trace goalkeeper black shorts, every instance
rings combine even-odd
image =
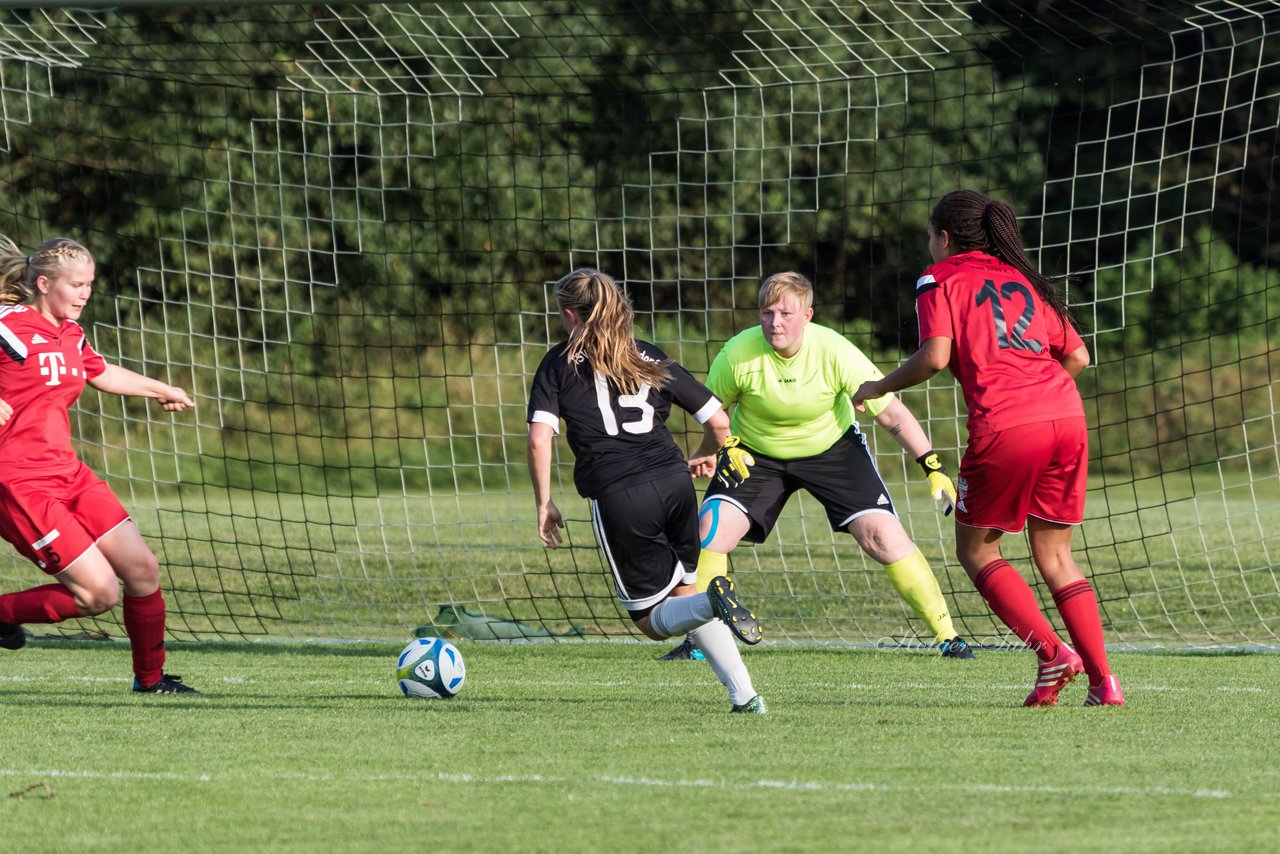
[[[740,508],[749,519],[750,526],[743,539],[752,543],[761,543],[769,536],[789,498],[800,489],[808,491],[824,508],[832,530],[844,532],[855,518],[870,513],[896,513],[891,497],[876,467],[863,435],[855,426],[851,428],[828,449],[816,455],[788,460],[776,459],[749,447],[756,462],[750,469],[750,476],[737,487],[727,487],[713,479],[703,498],[703,508],[713,501],[725,501]]]

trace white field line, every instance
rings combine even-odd
[[[732,781],[721,779],[691,779],[670,780],[644,776],[604,775],[581,777],[534,774],[504,775],[478,775],[451,773],[423,774],[392,773],[371,775],[349,774],[311,774],[307,772],[255,774],[183,774],[109,770],[65,769],[0,769],[0,777],[73,779],[148,780],[194,784],[259,782],[265,780],[328,783],[421,783],[433,778],[441,783],[486,785],[507,784],[644,787],[679,791],[695,788],[741,791],[779,790],[825,794],[886,793],[922,793],[948,789],[964,792],[978,791],[1001,794],[1055,794],[1092,797],[1177,797],[1226,799],[1238,797],[1233,791],[1218,789],[1196,789],[1159,786],[1135,787],[973,784],[953,785],[930,784],[927,788],[867,782],[836,782],[789,780]],[[1278,794],[1252,792],[1250,798],[1274,799]]]
[[[875,691],[910,690],[938,691],[953,690],[1006,690],[1025,689],[1029,682],[1007,683],[985,682],[845,683],[806,681],[785,683],[776,687],[785,689]],[[484,684],[501,687],[544,688],[621,688],[629,687],[662,688],[688,687],[691,683],[686,681],[655,680],[637,677],[613,680],[564,680],[486,679]],[[133,682],[131,677],[110,677],[67,674],[41,675],[0,674],[0,683],[43,683],[63,681],[84,683],[125,684]],[[1124,682],[1126,692],[1204,693],[1207,689],[1230,693],[1264,694],[1269,691],[1259,686],[1175,686]],[[394,674],[385,676],[353,679],[319,679],[299,680],[297,684],[319,686],[394,686]],[[278,679],[257,679],[240,675],[232,675],[200,680],[205,684],[221,682],[230,685],[280,684]]]
[[[211,782],[213,778],[208,775],[196,775],[159,772],[73,770],[57,769],[36,769],[30,770],[0,769],[0,777],[47,777],[63,779],[109,779],[152,780],[168,782],[200,783]]]

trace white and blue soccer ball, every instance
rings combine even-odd
[[[440,638],[428,637],[416,639],[409,643],[400,654],[397,661],[397,676],[400,687],[406,697],[449,699],[457,694],[465,681],[465,666],[461,654],[453,644]]]

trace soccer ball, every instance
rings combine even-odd
[[[462,687],[465,677],[465,667],[461,654],[454,645],[440,638],[428,637],[416,639],[408,644],[399,655],[397,662],[397,676],[400,687],[406,697],[447,699],[453,697]]]

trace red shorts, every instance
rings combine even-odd
[[[128,519],[129,515],[109,487],[81,462],[79,468],[66,473],[0,483],[0,535],[47,574],[56,575],[81,556],[103,536]]]
[[[1053,522],[1075,525],[1082,524],[1087,488],[1088,449],[1086,420],[1079,417],[1023,425],[971,439],[962,460],[956,484],[958,495],[956,520],[971,527],[992,528],[1009,533],[1021,533],[1029,515]]]

